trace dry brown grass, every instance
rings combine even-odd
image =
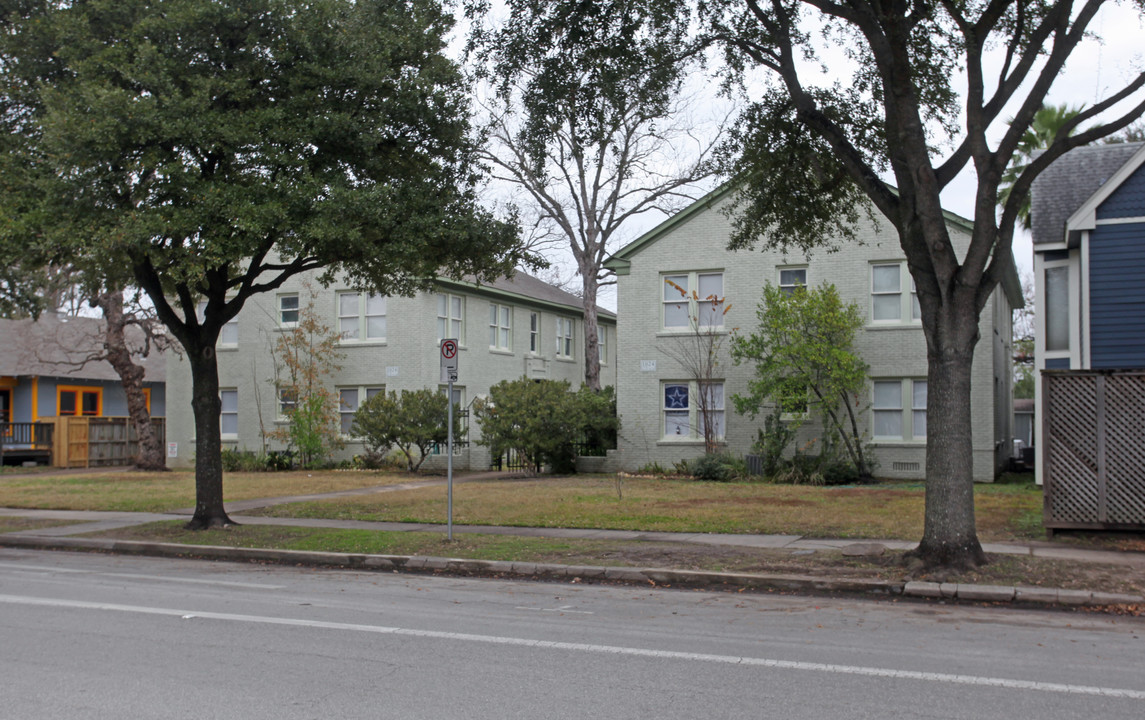
[[[195,502],[194,477],[192,471],[174,471],[161,473],[127,472],[57,475],[47,474],[19,477],[0,476],[0,507],[82,510],[165,512],[193,506]],[[224,496],[226,501],[233,501],[282,496],[319,494],[373,486],[391,485],[426,479],[409,475],[368,471],[301,471],[274,473],[224,473]]]
[[[482,481],[456,485],[454,493],[454,522],[459,524],[616,529],[693,532],[787,534],[820,537],[916,539],[923,533],[923,488],[904,484],[850,488],[826,488],[745,483],[706,483],[682,480],[625,478],[619,496],[612,476],[578,476],[511,481]],[[260,514],[281,517],[315,517],[380,521],[443,522],[446,514],[446,495],[441,488],[434,487],[358,497],[332,499],[266,508]],[[984,542],[1040,535],[1041,494],[1035,491],[1021,491],[1012,486],[978,486],[979,534]]]

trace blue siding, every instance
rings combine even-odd
[[[1140,167],[1105,200],[1096,210],[1096,219],[1105,219],[1145,217],[1145,167]]]
[[[1145,368],[1145,223],[1134,224],[1098,226],[1091,234],[1089,251],[1091,368]],[[1140,189],[1142,202],[1145,203],[1145,185]],[[1145,215],[1145,208],[1138,214]]]
[[[1066,370],[1070,369],[1070,358],[1051,358],[1045,360],[1045,369],[1050,370]]]

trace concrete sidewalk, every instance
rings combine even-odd
[[[661,568],[626,568],[550,565],[460,559],[266,550],[80,538],[75,535],[108,531],[157,521],[186,519],[194,512],[190,507],[170,513],[141,513],[0,508],[0,516],[63,521],[65,525],[0,534],[0,546],[58,549],[88,549],[169,556],[194,556],[238,560],[258,560],[373,569],[448,571],[457,573],[555,578],[601,579],[686,585],[728,585],[818,593],[839,592],[1065,605],[1145,604],[1144,596],[1073,590],[919,582],[900,582],[775,575],[681,571]],[[822,550],[835,550],[860,554],[884,548],[899,551],[911,550],[918,543],[895,540],[824,539],[790,535],[718,534],[462,525],[453,525],[454,533],[578,539],[687,543],[789,551],[800,555]],[[239,524],[352,529],[393,532],[447,532],[445,524],[432,524],[244,516],[242,512],[275,505],[358,495],[373,494],[446,484],[444,477],[386,486],[369,487],[329,493],[255,499],[226,503],[232,519]],[[1145,569],[1145,553],[1094,550],[1044,542],[983,544],[985,552],[1105,564]],[[523,473],[488,472],[455,476],[454,483],[496,479],[531,479]]]

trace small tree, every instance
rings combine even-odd
[[[314,307],[317,292],[309,283],[303,289],[309,296],[307,303],[299,309],[298,322],[291,330],[279,336],[275,344],[274,355],[280,374],[275,383],[277,399],[288,421],[288,426],[268,433],[269,437],[287,442],[298,454],[300,465],[311,468],[327,459],[331,450],[345,447],[340,430],[339,400],[335,392],[325,383],[339,368],[338,362],[343,356],[337,350],[338,335],[319,317]]]
[[[680,364],[691,380],[697,383],[697,416],[700,427],[694,429],[703,435],[706,454],[718,452],[723,427],[714,414],[723,403],[716,403],[713,395],[723,344],[730,333],[723,326],[723,318],[732,306],[719,293],[713,293],[701,298],[696,290],[689,290],[666,277],[667,292],[676,291],[682,296],[677,308],[687,310],[688,331],[660,346],[660,350]]]
[[[853,351],[854,336],[865,322],[856,303],[843,303],[833,285],[825,283],[816,289],[797,287],[792,293],[767,283],[757,311],[758,327],[753,334],[732,338],[731,356],[736,363],[751,361],[756,363],[755,377],[749,384],[749,394],[733,396],[737,412],[754,417],[766,403],[798,421],[813,411],[819,414],[830,437],[839,440],[860,476],[869,478],[871,471],[858,421],[858,400],[864,393],[868,367]]]
[[[582,433],[584,426],[583,408],[568,381],[541,380],[535,381],[524,377],[513,381],[503,381],[491,387],[488,399],[477,399],[472,406],[481,426],[482,437],[479,444],[489,447],[492,456],[499,457],[507,451],[515,451],[521,460],[538,472],[547,461],[559,469],[572,461],[572,441]]]
[[[395,392],[379,393],[366,401],[355,413],[351,431],[354,436],[362,438],[366,448],[372,453],[383,453],[395,445],[405,455],[409,472],[416,474],[434,444],[444,444],[448,439],[448,400],[445,394],[427,388],[412,391],[402,390],[400,396]],[[455,406],[453,416],[453,433],[455,440],[461,437],[459,408]]]

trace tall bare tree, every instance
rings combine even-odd
[[[685,88],[697,61],[680,61],[675,56],[684,42],[689,18],[655,11],[655,3],[642,0],[609,0],[603,3],[556,4],[530,0],[509,0],[509,20],[492,28],[477,23],[469,47],[478,61],[478,75],[492,81],[496,93],[489,107],[488,142],[484,155],[496,178],[521,189],[526,198],[524,217],[534,216],[535,238],[570,251],[579,276],[584,315],[585,383],[595,390],[601,389],[597,303],[599,289],[615,282],[603,266],[620,239],[619,232],[636,217],[652,211],[671,213],[690,197],[699,183],[713,174],[712,151],[720,136],[720,124],[702,131]],[[482,0],[472,0],[468,11],[477,20],[490,10]]]

